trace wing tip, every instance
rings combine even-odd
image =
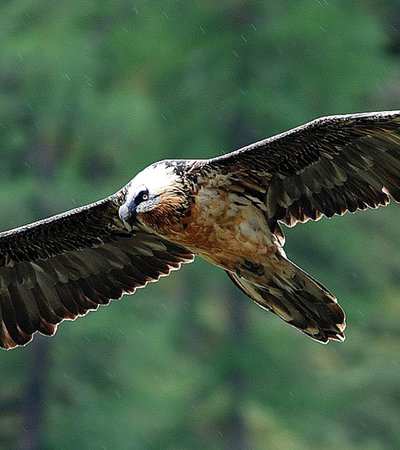
[[[346,327],[345,321],[333,325],[328,328],[319,327],[315,329],[311,329],[307,328],[305,329],[297,328],[302,332],[309,336],[314,340],[323,344],[327,344],[331,341],[344,342],[346,338],[344,331]]]

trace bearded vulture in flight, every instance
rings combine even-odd
[[[224,269],[235,284],[255,302],[317,341],[344,340],[345,316],[335,297],[322,285],[286,258],[281,223],[291,227],[297,223],[388,204],[390,196],[400,202],[400,111],[383,112],[325,117],[222,156],[207,160],[166,160],[152,164],[141,172],[120,191],[101,201],[0,234],[0,347],[8,349],[28,343],[36,331],[52,336],[61,320],[75,318],[97,307],[158,279],[199,256]]]

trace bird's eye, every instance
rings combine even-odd
[[[147,190],[143,190],[137,195],[136,199],[136,203],[138,204],[149,199],[149,194]]]

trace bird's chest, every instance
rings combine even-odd
[[[239,258],[244,258],[254,261],[263,260],[273,245],[274,238],[270,231],[262,211],[249,200],[235,193],[214,188],[204,188],[199,191],[193,204],[190,216],[169,230],[168,239],[180,244],[213,263],[229,270],[233,270]]]

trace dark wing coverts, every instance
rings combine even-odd
[[[323,215],[330,217],[334,215],[388,204],[390,194],[396,201],[400,201],[400,111],[391,111],[379,113],[368,113],[320,118],[282,134],[256,143],[232,153],[210,160],[209,164],[231,175],[237,183],[244,182],[246,189],[254,192],[266,204],[268,217],[272,222],[281,221],[289,226],[312,219],[317,220]]]
[[[181,263],[192,261],[194,256],[185,249],[136,228],[128,231],[118,218],[118,208],[121,203],[122,192],[101,201],[15,230],[0,233],[0,347],[9,348],[28,343],[36,331],[49,335],[54,334],[58,323],[65,319],[73,319],[97,308],[99,304],[108,304],[110,300],[120,298],[123,293],[132,293],[136,289],[180,267]]]

